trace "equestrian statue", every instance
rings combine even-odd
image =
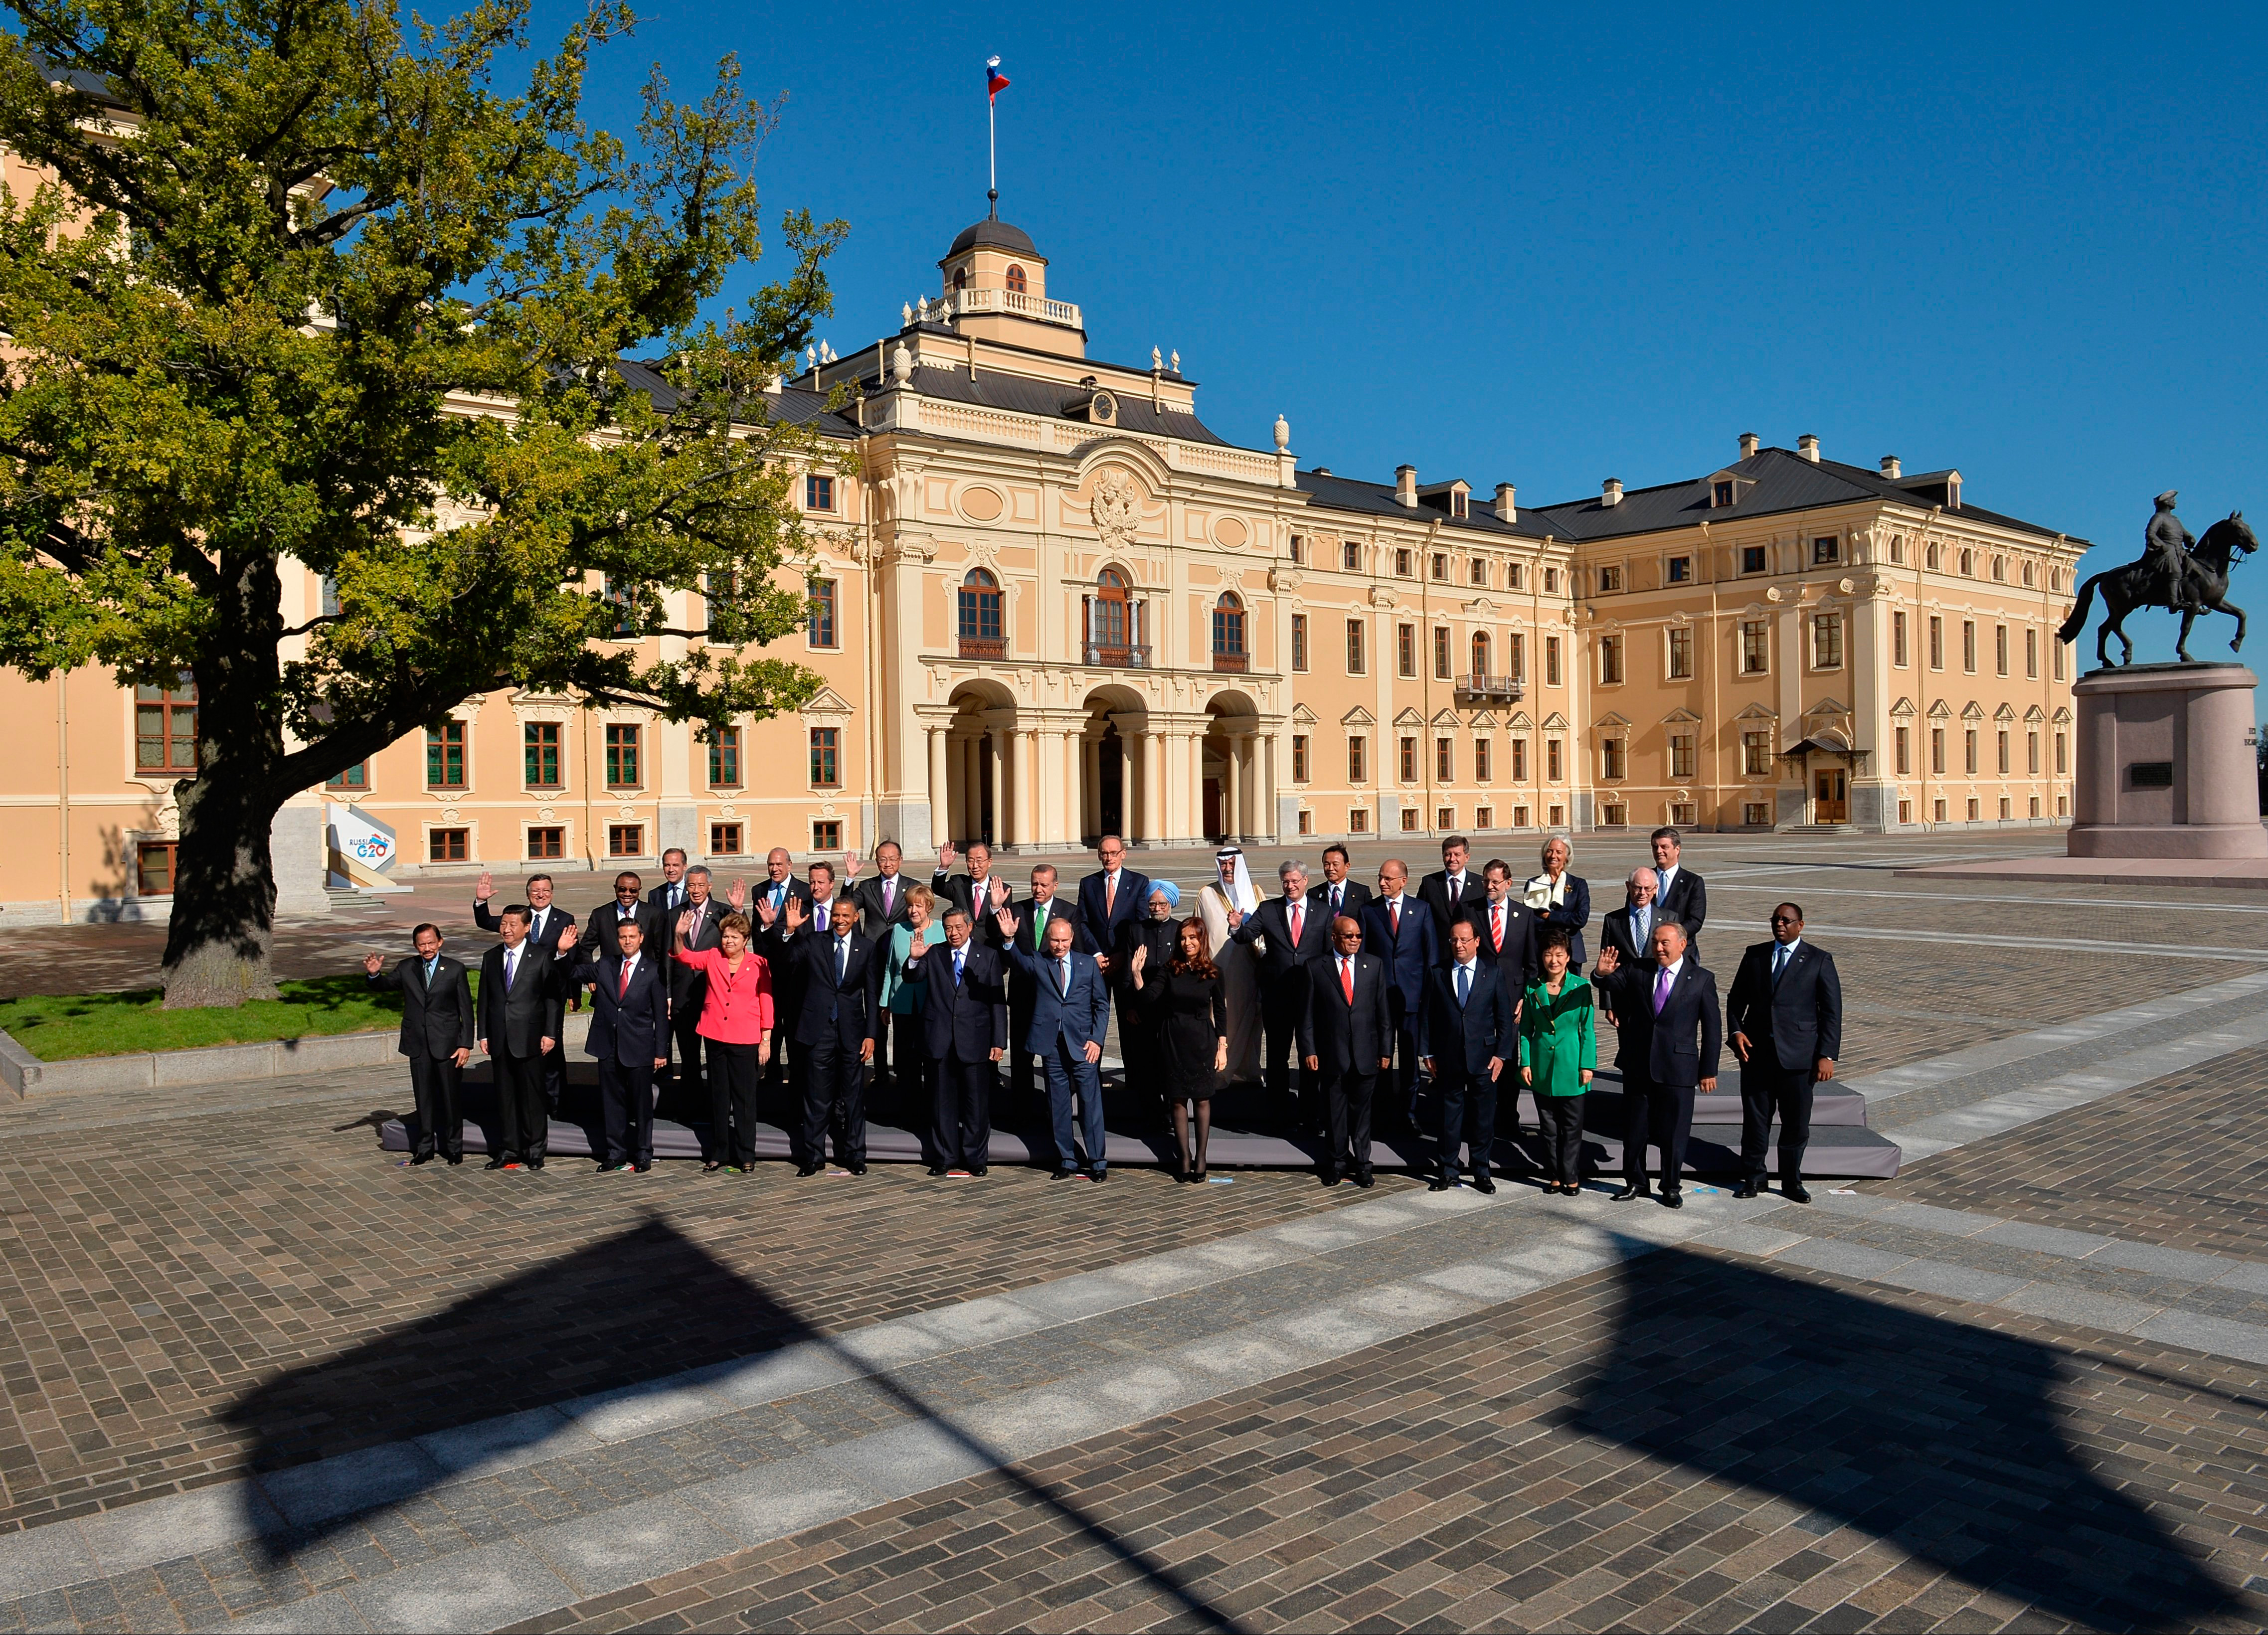
[[[2058,641],[2072,642],[2083,633],[2097,586],[2102,586],[2106,610],[2098,635],[2098,657],[2103,667],[2111,667],[2107,643],[2115,634],[2124,645],[2120,665],[2132,662],[2132,643],[2123,630],[2124,618],[2139,607],[2163,608],[2182,616],[2176,652],[2183,662],[2192,661],[2185,645],[2196,617],[2202,612],[2227,613],[2237,620],[2231,652],[2240,651],[2247,622],[2243,610],[2224,600],[2232,567],[2259,547],[2240,511],[2210,526],[2202,540],[2193,539],[2174,512],[2178,493],[2169,490],[2156,497],[2154,513],[2145,528],[2145,554],[2134,563],[2093,575],[2081,585],[2073,610],[2057,633]]]

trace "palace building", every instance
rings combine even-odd
[[[1901,829],[2067,820],[2071,657],[2054,639],[2086,542],[1967,504],[1960,473],[1864,469],[1742,438],[1736,460],[1685,482],[1522,508],[1510,482],[1432,478],[1404,464],[1386,482],[1300,467],[1283,417],[1248,446],[1207,426],[1177,354],[1126,365],[1088,358],[1082,310],[1049,290],[1049,263],[1023,231],[990,218],[961,232],[894,337],[773,385],[774,413],[821,426],[836,458],[800,475],[814,607],[803,636],[773,650],[812,667],[826,684],[802,711],[718,733],[554,696],[490,694],[291,803],[276,826],[279,912],[322,912],[334,892],[427,873],[652,865],[666,846],[731,871],[780,843],[801,854],[983,837],[1012,849],[1064,849],[1112,830],[1146,848],[1231,838],[1311,849],[1322,837],[1475,833],[1524,856],[1536,831],[1623,827]],[[195,767],[195,684],[128,689],[92,669],[47,684],[0,676],[0,790],[11,843],[0,856],[0,914],[18,923],[161,913],[171,882],[174,780]],[[320,611],[324,586],[309,573],[285,581],[288,624]],[[681,593],[672,622],[697,629],[697,597]]]

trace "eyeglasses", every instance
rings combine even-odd
[[[1803,923],[1796,916],[1772,915],[1771,923],[1776,925],[1784,924],[1800,924]]]
[[[616,887],[615,894],[618,896],[626,896],[634,897],[638,895],[639,887],[636,886],[627,885]]]

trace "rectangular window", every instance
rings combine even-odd
[[[2001,821],[2010,821],[2012,814],[2012,801],[2010,797],[2003,796],[1999,799],[1999,817]]]
[[[740,757],[741,748],[740,729],[737,726],[715,728],[708,747],[709,782],[712,787],[739,787],[742,783]]]
[[[1475,828],[1482,829],[1491,829],[1495,828],[1493,806],[1482,806],[1476,808],[1474,815]]]
[[[428,862],[438,863],[464,862],[469,859],[469,830],[464,827],[429,829]]]
[[[1944,665],[1943,621],[1940,616],[1932,615],[1928,621],[1928,664],[1933,670],[1943,670]]]
[[[1750,731],[1742,733],[1743,776],[1750,777],[1768,776],[1772,769],[1771,734],[1767,731]]]
[[[628,587],[608,576],[604,581],[603,598],[615,611],[609,635],[617,639],[637,639],[637,613]]]
[[[1979,769],[1978,732],[1974,728],[1964,730],[1964,770],[1968,775],[1975,776]]]
[[[326,782],[327,789],[354,792],[366,792],[369,786],[369,771],[367,761],[363,761],[344,769]]]
[[[2066,679],[2066,644],[2059,641],[2052,643],[2052,676],[2055,681],[2061,681]]]
[[[1400,828],[1404,832],[1416,832],[1418,828],[1418,814],[1415,808],[1403,808],[1400,813]]]
[[[1970,674],[1976,673],[1977,666],[1977,623],[1972,620],[1963,620],[1962,624],[1962,652],[1964,672]]]
[[[1545,682],[1547,686],[1557,688],[1562,685],[1562,638],[1556,637],[1546,637],[1545,641]]]
[[[1670,809],[1670,821],[1672,824],[1689,829],[1697,823],[1697,806],[1691,803],[1673,803]]]
[[[1446,554],[1436,552],[1430,556],[1430,577],[1436,581],[1447,580],[1448,575],[1448,559]]]
[[[1454,740],[1448,737],[1436,737],[1436,762],[1435,782],[1446,784],[1454,781]]]
[[[2036,627],[2027,627],[2025,633],[2025,666],[2027,679],[2037,679],[2039,674],[2038,663],[2039,632]]]
[[[1366,660],[1363,622],[1358,618],[1346,621],[1346,669],[1349,675],[1360,675],[1366,674]]]
[[[1544,587],[1544,593],[1548,595],[1557,595],[1559,591],[1559,572],[1557,567],[1546,567],[1543,573]]]
[[[562,785],[562,725],[557,722],[530,722],[523,725],[524,783],[530,788],[555,789]]]
[[[1308,669],[1307,642],[1307,615],[1295,613],[1291,619],[1291,645],[1292,670],[1302,673]]]
[[[843,850],[842,828],[841,821],[814,821],[811,826],[812,848],[814,851],[829,852]]]
[[[1766,548],[1760,546],[1748,546],[1742,549],[1742,571],[1743,574],[1760,573],[1765,571],[1767,567]]]
[[[1601,806],[1601,822],[1602,827],[1618,828],[1627,826],[1627,806],[1620,802],[1605,802]]]
[[[736,598],[736,576],[729,571],[708,574],[704,580],[704,630],[716,630],[719,624],[718,615],[720,609],[728,609]]]
[[[641,728],[637,724],[608,723],[605,728],[605,767],[607,784],[609,788],[636,788],[641,784],[640,748],[641,745]]]
[[[1454,830],[1456,827],[1455,811],[1454,807],[1445,806],[1435,808],[1435,826],[1441,830]]]
[[[2053,734],[2054,754],[2054,770],[2057,776],[2067,776],[2067,735],[2064,731],[2058,730]]]
[[[136,687],[136,763],[137,771],[194,773],[196,770],[196,726],[197,695],[195,686],[184,673],[173,688],[143,685]]]
[[[1451,676],[1451,633],[1447,628],[1436,626],[1433,630],[1433,674],[1435,679],[1447,680]]]
[[[740,856],[743,853],[743,827],[740,823],[718,821],[710,824],[709,854],[713,857]]]
[[[832,476],[814,474],[806,476],[806,508],[814,511],[831,512],[834,509],[834,480]]]
[[[1895,767],[1897,776],[1910,775],[1911,730],[1903,725],[1894,728],[1895,755]]]
[[[1370,812],[1366,808],[1356,806],[1349,809],[1347,816],[1347,829],[1349,833],[1367,833],[1370,829]]]
[[[2036,730],[2028,729],[2026,735],[2027,744],[2027,767],[2029,775],[2036,777],[2041,772],[2040,735]]]
[[[141,840],[136,845],[136,892],[138,895],[146,897],[170,895],[173,889],[177,843],[162,840]]]
[[[1394,556],[1394,571],[1397,577],[1408,578],[1412,576],[1412,554],[1408,549],[1396,549]]]
[[[1812,562],[1814,565],[1835,563],[1839,558],[1839,542],[1837,537],[1815,537],[1813,542]]]
[[[1525,783],[1528,780],[1528,740],[1523,736],[1516,736],[1510,740],[1512,782]]]
[[[1601,774],[1603,780],[1609,781],[1622,781],[1626,774],[1626,745],[1623,740],[1609,739],[1602,741]]]
[[[809,784],[814,787],[828,788],[839,786],[839,729],[832,727],[815,727],[809,730]]]
[[[1933,727],[1930,731],[1931,754],[1931,770],[1933,775],[1943,775],[1947,770],[1946,756],[1945,729]]]
[[[1599,679],[1602,684],[1619,684],[1623,680],[1623,638],[1618,636],[1601,637],[1599,644]]]
[[[2008,627],[2004,624],[1995,624],[1996,674],[2006,677],[2009,673],[2009,652]]]
[[[1814,669],[1840,669],[1843,660],[1843,622],[1839,615],[1816,615],[1813,621]]]
[[[1485,784],[1491,780],[1491,740],[1486,736],[1476,736],[1473,748],[1474,781]]]
[[[530,861],[559,860],[563,859],[563,827],[558,826],[530,827],[526,832],[526,857]]]
[[[1696,775],[1697,754],[1696,739],[1690,734],[1672,734],[1669,738],[1669,772],[1672,778],[1690,778]]]
[[[1409,623],[1397,624],[1397,675],[1405,678],[1414,678],[1417,674],[1416,638],[1416,626]]]
[[[1948,802],[1942,797],[1933,800],[1933,821],[1942,823],[1948,820]]]
[[[1349,782],[1359,784],[1367,781],[1367,740],[1365,736],[1352,735],[1348,740]]]
[[[1973,796],[1968,799],[1966,805],[1966,814],[1968,821],[1973,823],[1980,820],[1981,813],[1981,805],[1979,798]]]
[[[1292,774],[1294,783],[1305,783],[1310,780],[1310,738],[1305,734],[1294,734],[1292,739]]]
[[[1563,740],[1552,738],[1546,740],[1546,772],[1548,780],[1555,783],[1564,779],[1563,754]]]
[[[1294,566],[1304,566],[1306,562],[1306,541],[1304,536],[1293,534],[1290,538],[1290,558]]]
[[[1690,629],[1674,628],[1668,632],[1668,675],[1669,679],[1690,679],[1693,674],[1693,633]]]
[[[1485,560],[1476,558],[1469,563],[1469,582],[1476,586],[1486,586],[1489,583],[1487,565]]]
[[[1598,572],[1598,587],[1601,593],[1618,593],[1623,587],[1623,570],[1621,565],[1601,567]]]
[[[1401,782],[1414,783],[1418,780],[1418,739],[1413,735],[1403,735],[1398,739],[1399,776]]]
[[[1690,582],[1692,576],[1692,559],[1689,555],[1668,558],[1666,564],[1666,582],[1669,584],[1681,584]]]
[[[460,789],[467,786],[466,765],[467,725],[462,721],[446,720],[427,730],[427,781],[429,789]]]
[[[813,648],[833,649],[838,645],[837,615],[838,603],[838,583],[831,578],[812,581],[809,591],[810,605],[807,629],[808,644]]]
[[[1744,826],[1753,828],[1769,827],[1771,821],[1771,808],[1767,803],[1749,802],[1742,805],[1742,822]]]
[[[1907,641],[1907,614],[1903,610],[1895,610],[1892,615],[1892,632],[1893,662],[1896,667],[1907,667],[1909,661]]]
[[[1727,508],[1735,503],[1735,484],[1730,480],[1715,482],[1712,485],[1712,508]]]
[[[1523,633],[1513,633],[1507,637],[1508,676],[1514,683],[1524,683],[1526,667],[1525,658],[1526,638]]]
[[[1343,571],[1351,572],[1359,571],[1360,568],[1360,549],[1358,541],[1347,541],[1342,544],[1341,557]]]
[[[1314,834],[1314,814],[1310,811],[1302,809],[1297,814],[1296,832],[1303,836]]]
[[[1767,674],[1769,663],[1769,626],[1764,621],[1745,621],[1741,625],[1742,672],[1745,674]]]
[[[1911,824],[1913,821],[1912,814],[1913,802],[1910,799],[1900,799],[1897,804],[1897,821],[1902,825]],[[1895,540],[1893,548],[1895,555],[1897,549]]]
[[[1547,807],[1549,826],[1555,829],[1564,828],[1565,821],[1565,809],[1563,805],[1554,804]]]
[[[2004,777],[2011,771],[2010,733],[2003,728],[1996,733],[1997,770]]]
[[[1507,589],[1516,591],[1524,588],[1524,566],[1517,562],[1507,565],[1506,586]]]

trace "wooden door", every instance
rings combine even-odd
[[[1815,775],[1815,822],[1843,824],[1848,821],[1846,772],[1837,770],[1819,771]]]

